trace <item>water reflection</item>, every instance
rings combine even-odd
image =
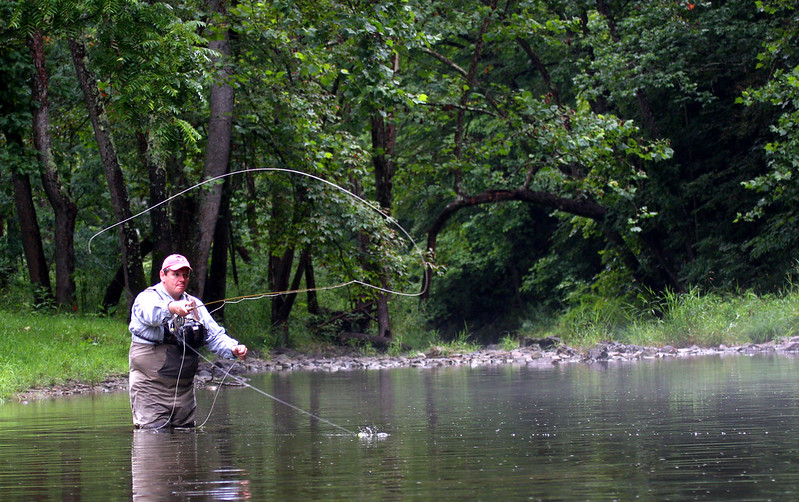
[[[300,413],[247,388],[223,388],[215,402],[213,392],[198,391],[198,419],[213,411],[205,428],[167,432],[132,430],[126,393],[0,406],[0,499],[5,500],[394,500],[439,498],[565,500],[786,500],[796,498],[799,484],[799,359],[784,357],[741,357],[645,361],[632,364],[580,365],[541,368],[501,367],[253,375],[251,384],[324,420]],[[360,438],[331,426],[326,420],[355,432],[368,426],[389,436]]]
[[[245,470],[211,461],[207,453],[198,449],[198,436],[202,432],[192,429],[155,431],[136,428],[133,432],[131,453],[132,497],[134,501],[149,501],[184,500],[199,498],[206,500],[250,500],[249,481]]]

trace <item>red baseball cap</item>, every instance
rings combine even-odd
[[[170,270],[175,271],[184,268],[188,268],[192,270],[188,260],[183,255],[177,254],[173,254],[166,257],[163,262],[161,270]]]

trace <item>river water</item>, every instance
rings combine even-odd
[[[45,400],[28,404],[8,403],[0,406],[0,500],[231,500],[425,500],[429,499],[516,500],[790,500],[799,497],[799,358],[747,355],[545,367],[489,367],[266,374],[252,376],[251,385],[321,418],[309,416],[245,387],[198,391],[198,418],[206,424],[198,430],[166,432],[132,431],[126,394],[118,393]]]

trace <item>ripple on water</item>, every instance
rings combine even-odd
[[[222,389],[212,410],[208,410],[213,396],[199,392],[198,417],[213,411],[206,426],[198,431],[139,434],[132,431],[126,394],[119,394],[110,401],[81,398],[0,407],[0,490],[3,500],[130,500],[146,494],[153,500],[188,499],[215,500],[384,500],[445,498],[582,500],[789,499],[799,485],[799,386],[796,361],[755,357],[668,361],[601,367],[405,369],[400,370],[254,376],[250,382],[283,400],[357,433],[350,434],[245,389]]]

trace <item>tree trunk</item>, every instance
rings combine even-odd
[[[293,261],[294,253],[294,249],[286,249],[282,256],[278,256],[270,253],[269,262],[269,277],[270,291],[274,292],[285,291],[288,287],[288,282],[290,275],[291,265]],[[273,327],[277,329],[277,344],[284,347],[288,345],[288,324],[285,319],[281,318],[282,309],[285,299],[282,295],[278,295],[271,298],[271,323]]]
[[[232,188],[230,178],[226,178],[223,185],[223,194],[219,216],[215,226],[210,272],[205,288],[205,301],[210,302],[223,300],[226,294],[228,249],[230,245],[230,201]],[[224,303],[214,309],[214,318],[221,322],[224,320]]]
[[[308,312],[313,315],[319,314],[320,310],[317,297],[315,281],[315,276],[313,266],[313,260],[311,251],[307,249],[303,252],[307,254],[307,259],[305,263],[305,278],[306,286],[308,290],[307,295],[307,304]]]
[[[32,99],[35,104],[32,111],[33,121],[33,135],[34,143],[42,169],[42,182],[49,201],[53,208],[55,220],[56,303],[63,308],[74,309],[75,282],[73,276],[75,269],[74,232],[77,215],[77,206],[60,180],[52,150],[52,139],[50,131],[48,92],[48,78],[44,48],[44,38],[41,31],[35,31],[27,40],[34,66],[34,71],[31,83],[32,89]]]
[[[173,245],[171,237],[171,228],[166,205],[157,205],[167,198],[166,183],[166,167],[163,162],[159,162],[153,154],[151,138],[144,131],[138,130],[136,136],[140,159],[147,170],[149,182],[149,200],[151,227],[152,254],[151,259],[152,263],[149,284],[157,283],[160,279],[159,270],[164,258],[173,252]],[[142,258],[146,255],[143,249],[141,250]]]
[[[232,129],[232,120],[234,108],[234,92],[232,87],[226,82],[233,70],[225,63],[231,54],[229,32],[226,25],[213,27],[215,37],[209,41],[209,49],[217,54],[216,63],[223,62],[211,88],[210,103],[210,114],[207,145],[204,166],[204,179],[210,179],[229,172]],[[222,183],[215,183],[203,190],[198,208],[197,225],[199,232],[199,238],[194,255],[194,266],[195,288],[198,295],[203,296],[207,277],[208,262],[214,233],[209,230],[214,228],[219,214],[222,195]],[[226,8],[224,0],[210,2],[211,15],[226,16]]]
[[[270,187],[271,207],[269,234],[270,251],[269,249],[268,282],[270,292],[276,293],[290,290],[291,275],[296,249],[290,245],[284,245],[286,229],[292,225],[291,200],[287,195],[288,189],[280,183],[275,183]],[[279,344],[285,346],[288,342],[288,318],[293,301],[289,300],[285,295],[281,294],[271,297],[271,325],[278,329]],[[295,190],[295,205],[301,194],[302,190]]]
[[[119,303],[123,292],[125,290],[124,279],[125,271],[124,266],[120,265],[111,281],[107,284],[101,307],[102,312],[106,314],[112,314]],[[152,242],[148,239],[144,239],[141,244],[141,251],[143,257],[152,251]],[[154,268],[161,266],[159,261],[159,265],[154,265]]]
[[[282,296],[283,300],[276,314],[276,317],[281,324],[287,324],[290,314],[292,308],[297,296],[297,293],[289,293]],[[291,285],[286,289],[290,291],[295,291],[299,289],[306,266],[310,259],[310,255],[307,249],[301,253],[298,265]]]
[[[48,268],[41,238],[41,234],[32,197],[32,192],[29,177],[12,171],[12,181],[14,188],[14,196],[16,212],[19,220],[21,238],[30,281],[33,288],[34,304],[40,304],[50,299],[52,295]]]
[[[293,263],[295,252],[293,248],[287,248],[281,256],[274,255],[270,255],[269,262],[269,283],[271,292],[280,292],[288,290],[291,276],[291,271]],[[286,300],[283,294],[272,297],[271,305],[272,323],[275,326],[284,323],[287,319],[280,315]]]
[[[15,159],[26,159],[24,138],[28,133],[28,129],[23,122],[10,119],[14,116],[30,113],[29,99],[24,99],[24,89],[18,89],[16,95],[6,92],[0,92],[0,109],[4,110],[8,119],[2,125],[0,135],[5,135],[9,163],[8,167],[11,173],[15,207],[25,259],[35,306],[53,301],[49,271],[43,245],[30,182],[30,174],[24,170],[22,162],[18,165],[13,163]],[[6,71],[0,73],[0,88],[11,91],[21,78],[28,79],[20,72]],[[27,55],[22,51],[8,51],[3,55],[4,65],[9,59],[20,61],[33,55],[29,45]],[[6,276],[0,279],[0,284],[5,284]],[[45,73],[45,86],[47,82]]]
[[[351,323],[357,331],[364,332],[368,330],[371,319],[371,310],[374,305],[373,299],[370,295],[370,292],[364,288],[356,291],[354,298],[355,303],[354,307],[354,311],[366,313],[363,316],[353,319]],[[362,230],[357,232],[356,237],[359,251],[358,254],[361,267],[365,270],[373,271],[377,270],[374,260],[370,259],[370,251],[371,239],[368,233]],[[359,197],[363,198],[363,188],[359,180],[355,176],[351,176],[351,192]]]
[[[106,176],[115,216],[118,222],[127,221],[118,227],[123,267],[125,271],[125,288],[128,311],[132,306],[135,297],[145,286],[144,276],[139,242],[134,225],[129,219],[132,215],[126,187],[111,133],[111,124],[104,107],[95,76],[88,68],[89,61],[84,44],[68,36],[68,43],[92,124],[100,155]]]
[[[195,233],[199,231],[196,223],[197,203],[197,198],[195,190],[171,201],[169,205],[170,212],[169,216],[172,248],[169,253],[179,253],[187,256],[193,264],[193,250],[196,245]],[[173,186],[187,188],[193,184],[186,177],[187,166],[185,165],[184,158],[173,154],[167,161],[167,178],[171,181]]]
[[[374,113],[371,122],[372,145],[373,149],[372,158],[375,171],[375,182],[376,198],[382,210],[387,213],[391,211],[393,195],[392,190],[395,167],[393,159],[397,133],[395,123],[387,122],[380,113]],[[376,300],[378,327],[378,338],[391,338],[391,326],[388,305],[388,296],[382,292],[378,292]],[[369,267],[378,269],[382,289],[389,289],[389,277],[382,269],[380,263],[371,263]],[[398,63],[395,57],[394,64],[394,71],[398,71]]]

